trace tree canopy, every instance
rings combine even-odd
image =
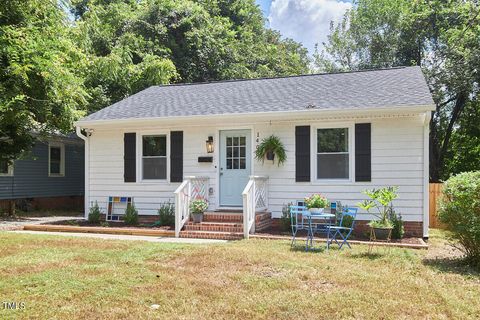
[[[82,115],[98,110],[152,85],[174,83],[301,74],[309,72],[309,60],[306,49],[291,39],[285,39],[277,32],[266,28],[263,14],[253,0],[74,0],[70,1],[44,0],[5,0],[0,9],[0,159],[15,159],[33,143],[31,132],[70,131],[72,123]]]
[[[339,25],[331,25],[331,32],[323,50],[314,55],[314,63],[317,69],[324,71],[353,70],[411,65],[421,66],[429,84],[436,106],[431,122],[430,147],[430,177],[434,181],[447,178],[450,174],[468,170],[480,169],[479,162],[480,156],[478,122],[480,115],[480,106],[477,96],[479,90],[480,70],[480,9],[476,1],[446,0],[417,1],[405,0],[390,1],[386,0],[358,0]]]

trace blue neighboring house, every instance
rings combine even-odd
[[[84,192],[84,142],[74,134],[64,135],[57,134],[46,138],[38,138],[31,150],[21,159],[15,161],[11,164],[0,160],[0,210],[12,210],[12,204],[16,203],[16,207],[24,210],[37,209],[82,209]]]

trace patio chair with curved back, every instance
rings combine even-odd
[[[348,240],[354,228],[355,224],[356,216],[358,208],[349,207],[345,207],[342,212],[340,220],[338,225],[334,226],[327,226],[328,231],[327,234],[327,250],[329,249],[330,245],[334,240],[337,245],[339,245],[339,249],[343,249],[342,248],[345,243],[351,249],[350,243],[349,245]],[[348,216],[353,218],[351,226],[347,227],[344,226],[344,218]],[[340,239],[336,240],[338,236]],[[342,241],[340,244],[338,240]]]
[[[307,210],[308,209],[304,206],[296,205],[293,205],[289,206],[291,224],[292,234],[292,239],[291,246],[293,247],[295,243],[296,239],[297,232],[303,230],[308,231],[309,229],[309,224],[308,220],[305,216],[304,214]]]

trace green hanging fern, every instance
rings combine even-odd
[[[271,135],[270,137],[264,138],[258,146],[255,152],[255,158],[263,163],[267,154],[271,153],[277,157],[277,161],[278,167],[285,162],[287,158],[286,152],[283,144],[279,138],[275,135]]]

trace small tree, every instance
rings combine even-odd
[[[374,215],[377,217],[377,220],[373,220],[368,224],[373,228],[392,228],[393,224],[389,218],[390,211],[392,210],[392,201],[398,197],[397,193],[398,187],[391,186],[378,189],[366,190],[363,193],[367,195],[370,199],[358,204],[361,208]],[[376,209],[377,212],[371,212],[371,209]]]
[[[175,209],[174,205],[170,202],[166,202],[162,204],[158,210],[159,218],[158,225],[163,226],[174,226],[175,224]]]
[[[459,174],[448,179],[443,188],[443,196],[440,201],[439,218],[441,222],[445,224],[452,233],[452,239],[458,241],[459,247],[465,254],[468,262],[475,267],[480,268],[480,170],[473,172],[467,172]]]
[[[138,212],[133,204],[129,205],[128,205],[125,211],[124,220],[125,224],[130,225],[137,225],[138,223]]]
[[[100,217],[102,213],[98,205],[98,203],[99,202],[95,201],[95,204],[90,208],[88,217],[88,221],[91,223],[96,224],[100,222]]]

